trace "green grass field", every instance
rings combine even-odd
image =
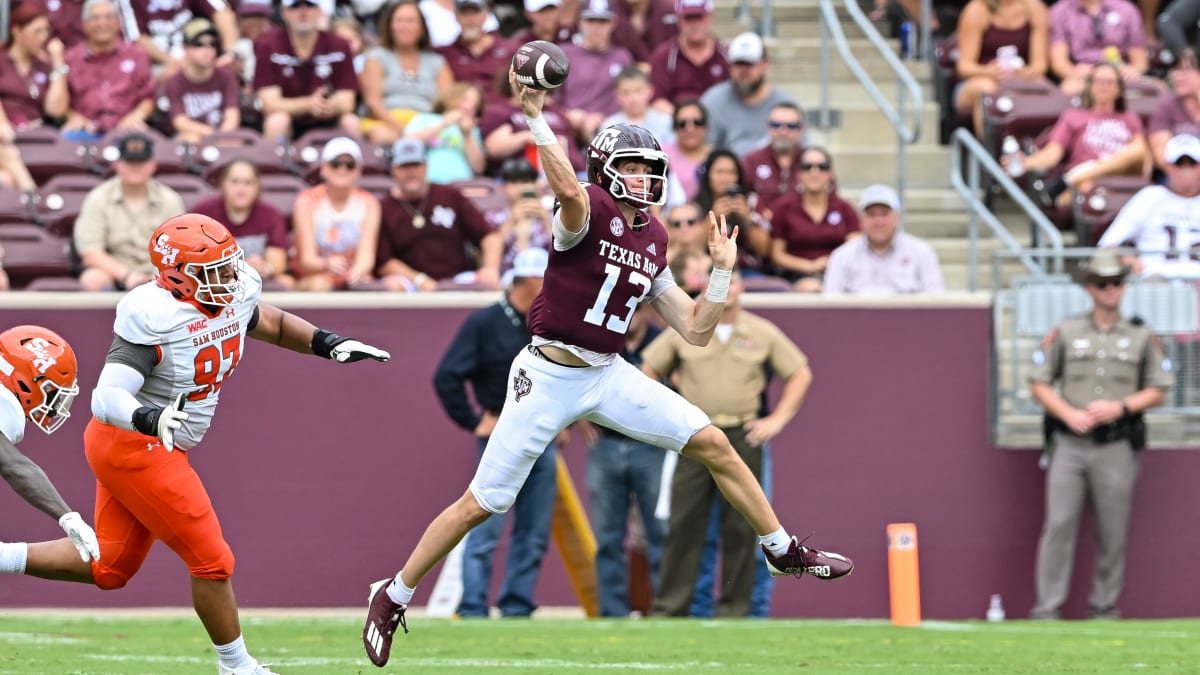
[[[929,622],[917,629],[899,629],[881,621],[713,621],[683,620],[597,621],[540,619],[529,621],[456,621],[412,618],[409,635],[398,637],[387,669],[371,667],[361,650],[359,619],[349,614],[317,618],[280,618],[246,612],[245,635],[253,653],[283,675],[377,673],[532,673],[543,674],[651,672],[767,674],[788,673],[1059,673],[1200,672],[1200,621],[1033,622]],[[196,619],[182,616],[90,618],[76,614],[0,615],[0,674],[214,674],[217,661]]]

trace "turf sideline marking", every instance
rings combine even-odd
[[[688,662],[668,664],[637,662],[604,663],[582,662],[554,659],[497,659],[475,658],[425,658],[421,659],[404,659],[405,667],[427,667],[484,668],[488,667],[558,669],[568,668],[602,670],[682,670],[712,668],[727,668],[729,664],[713,662]],[[136,663],[177,664],[207,664],[215,660],[207,657],[181,656],[93,654],[85,657],[91,660]],[[273,658],[263,655],[259,657],[263,664],[282,667],[349,666],[362,666],[366,660],[362,658],[317,657]]]
[[[1064,625],[1041,624],[1036,626],[1030,625],[999,625],[974,623],[934,621],[926,620],[921,623],[919,628],[934,631],[959,632],[1000,632],[1026,634],[1050,634],[1107,637],[1114,636],[1114,631]],[[1194,639],[1200,637],[1198,633],[1182,631],[1143,631],[1137,630],[1126,634],[1123,639],[1132,639],[1140,637],[1172,639]]]
[[[89,641],[83,639],[54,635],[43,633],[21,632],[0,632],[0,641],[21,643],[50,644],[81,644]]]

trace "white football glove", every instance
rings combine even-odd
[[[100,559],[100,551],[98,541],[94,531],[82,518],[78,512],[69,512],[61,517],[58,521],[84,562]]]
[[[171,405],[165,408],[157,408],[150,406],[145,406],[135,411],[132,422],[135,429],[141,433],[159,438],[169,453],[174,450],[174,432],[180,428],[184,422],[189,419],[189,415],[182,410],[186,401],[184,393],[179,393]]]
[[[330,349],[330,354],[333,359],[340,363],[354,362],[368,358],[382,362],[387,362],[391,355],[387,352],[353,339],[347,339]]]

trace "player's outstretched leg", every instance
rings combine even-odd
[[[386,588],[394,579],[388,578],[374,583],[370,586],[368,617],[363,630],[363,642],[369,658],[373,664],[379,667],[385,666],[389,658],[392,639],[397,627],[403,628],[404,633],[408,632],[405,617],[406,605],[396,603],[389,598]]]
[[[853,562],[841,554],[822,551],[804,546],[794,537],[789,537],[779,522],[757,480],[720,429],[711,425],[695,434],[683,449],[682,454],[706,465],[723,495],[746,519],[758,534],[770,573],[774,576],[799,576],[806,573],[826,581],[849,575],[853,569]]]

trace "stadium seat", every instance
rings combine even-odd
[[[158,181],[176,191],[183,200],[185,210],[190,210],[198,203],[216,194],[216,190],[201,178],[192,174],[166,174],[155,176]]]
[[[360,177],[358,183],[359,187],[374,195],[378,199],[382,201],[388,194],[395,183],[394,179],[390,176],[368,174]]]
[[[1073,202],[1074,219],[1077,236],[1077,246],[1095,246],[1121,209],[1137,192],[1151,183],[1140,176],[1116,176],[1096,179],[1089,190],[1078,192]]]
[[[79,280],[73,277],[65,276],[59,276],[57,277],[40,277],[30,282],[23,290],[29,291],[54,292],[81,291],[83,290]]]
[[[459,190],[483,213],[508,209],[508,199],[498,181],[484,177],[455,182],[451,185]]]
[[[69,238],[72,234],[75,221],[80,212],[82,204],[88,193],[105,180],[92,174],[69,173],[54,176],[39,188],[34,208],[35,219],[52,233]]]
[[[33,223],[9,224],[0,226],[0,245],[4,250],[3,266],[7,273],[13,288],[22,288],[38,277],[69,277],[75,269],[69,241],[53,234]]]
[[[204,138],[197,146],[192,157],[192,163],[194,170],[201,174],[207,182],[214,186],[218,184],[220,173],[226,165],[238,159],[246,159],[254,163],[262,174],[290,173],[291,165],[284,144],[269,143],[253,130],[239,129],[237,130],[216,132]]]
[[[32,206],[35,199],[34,195],[0,185],[0,224],[7,223],[26,223],[35,219]]]
[[[87,170],[88,161],[86,145],[64,140],[54,128],[37,128],[31,130],[23,131],[15,137],[14,142],[20,152],[22,159],[37,185],[41,186],[53,176],[65,173],[76,173]]]
[[[1165,87],[1161,81],[1148,78],[1137,80],[1126,83],[1126,97],[1129,110],[1137,114],[1141,120],[1144,128],[1148,126],[1149,119],[1155,110],[1166,97],[1172,95]]]
[[[153,140],[153,159],[157,163],[156,176],[167,174],[183,174],[189,172],[190,164],[191,145],[179,143],[154,131],[142,132]],[[114,131],[107,134],[99,141],[88,148],[88,153],[91,170],[103,176],[111,175],[114,170],[112,165],[119,157],[118,142],[130,133],[126,131]]]
[[[310,184],[315,184],[320,181],[319,172],[321,150],[330,139],[346,135],[342,131],[335,129],[315,129],[308,132],[292,143],[290,150],[291,160],[298,173]],[[390,175],[390,153],[383,147],[357,139],[363,154],[363,174]]]
[[[1023,144],[1054,125],[1063,111],[1073,105],[1072,99],[1047,82],[1023,80],[1002,83],[995,93],[983,96],[984,110],[984,145],[989,148],[998,156],[1002,139],[1012,135]]]
[[[743,283],[744,289],[748,292],[789,292],[793,290],[792,284],[786,280],[781,278],[767,275],[743,276]]]
[[[263,175],[261,181],[260,199],[269,204],[282,214],[290,224],[295,205],[296,196],[310,186],[302,180],[295,176],[285,174]]]

